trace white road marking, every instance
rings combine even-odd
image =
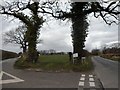
[[[95,82],[89,82],[90,87],[95,87]]]
[[[94,81],[94,78],[89,78],[89,81]]]
[[[86,79],[83,77],[81,77],[80,80],[83,81]]]
[[[85,77],[85,74],[80,75],[83,77]]]
[[[89,77],[93,77],[93,75],[89,75]]]
[[[0,81],[2,78],[3,72],[1,70],[0,73]]]
[[[84,86],[84,82],[79,81],[79,86]]]
[[[0,77],[1,77],[0,82],[0,84],[4,84],[13,83],[21,82],[25,81],[12,75],[3,71],[2,72],[1,70],[2,74],[0,74],[1,76]],[[1,79],[2,79],[2,75],[5,74],[8,76],[13,78],[14,79],[2,80]]]
[[[10,74],[3,71],[2,70],[3,73],[15,79],[20,79]]]
[[[2,80],[2,84],[15,83],[19,82],[23,82],[23,80],[20,80],[11,79],[7,80]],[[1,85],[1,81],[0,83]]]

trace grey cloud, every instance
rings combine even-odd
[[[4,50],[16,52],[18,53],[22,51],[22,48],[21,50],[19,45],[11,44],[3,44],[2,42],[2,49]]]
[[[36,45],[38,46],[37,49],[39,50],[54,49],[58,51],[72,51],[73,49],[72,45],[71,30],[71,25],[70,21],[69,23],[65,21],[61,21],[61,23],[57,21],[53,20],[49,22],[48,21],[48,25],[46,24],[45,23],[41,29],[40,39],[44,40],[43,41],[43,43]],[[118,26],[114,24],[115,25],[110,26],[106,25],[103,21],[104,20],[98,19],[94,19],[96,18],[91,17],[90,22],[89,21],[90,25],[88,30],[89,30],[88,34],[89,33],[85,43],[86,47],[85,48],[89,50],[93,50],[91,49],[98,47],[96,48],[100,48],[103,45],[107,43],[117,41],[118,39]],[[1,23],[0,21],[0,25],[2,22],[2,26],[5,26],[1,28],[4,30],[2,31],[7,31],[11,28],[13,28],[17,26],[17,25],[21,25],[20,24],[17,20],[17,23],[15,22],[10,23],[6,21],[2,21]],[[4,45],[3,48],[4,49],[13,51],[18,52],[20,51],[20,49],[18,45],[15,45],[12,44],[8,45]],[[1,17],[0,19],[1,21]]]
[[[118,41],[118,26],[114,24],[110,26],[105,24],[105,22],[102,22],[104,21],[100,19],[96,20],[96,19],[92,17],[90,24],[89,30],[88,34],[89,33],[87,38],[86,39],[86,44],[85,42],[86,46],[86,49],[91,50],[95,48],[101,48],[104,44],[112,42]]]
[[[8,19],[8,17],[4,15],[0,15],[0,22],[1,20],[0,25],[1,32],[6,32],[12,29],[14,29],[20,25],[22,24],[22,22],[21,24],[19,20],[12,17],[12,18],[9,17]]]
[[[41,33],[41,39],[43,40],[43,44],[39,45],[38,48],[39,49],[41,50],[44,49],[42,50],[47,49],[54,49],[58,51],[72,51],[72,50],[71,35],[70,37],[71,34],[70,25],[64,26],[66,25],[60,25],[55,23],[57,22],[52,22],[50,25],[51,28],[47,27],[45,31],[43,29],[43,33],[41,30],[42,35]]]

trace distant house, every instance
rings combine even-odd
[[[42,50],[38,52],[43,55],[55,54],[56,52],[56,50],[52,49],[48,50]]]
[[[56,51],[52,49],[51,49],[47,51],[49,51],[49,53],[56,53]]]
[[[110,56],[120,56],[120,42],[116,42],[118,43],[113,43],[104,47],[102,51],[102,55],[103,54]]]

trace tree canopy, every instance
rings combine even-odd
[[[30,61],[36,61],[38,57],[37,56],[36,44],[37,42],[37,35],[39,32],[39,27],[40,29],[43,23],[44,23],[44,19],[43,18],[46,14],[58,19],[64,20],[69,19],[72,21],[73,33],[72,31],[73,42],[73,46],[78,49],[73,49],[75,50],[73,51],[78,53],[80,58],[81,58],[82,51],[84,46],[85,38],[87,34],[86,32],[88,28],[87,16],[92,13],[93,13],[95,18],[101,17],[105,22],[107,24],[112,25],[110,24],[115,23],[117,24],[119,19],[118,14],[119,16],[120,12],[118,9],[119,6],[120,8],[120,1],[108,1],[106,2],[102,0],[99,0],[99,2],[68,2],[64,3],[64,8],[62,5],[61,1],[53,0],[42,1],[42,0],[39,2],[28,0],[29,1],[16,0],[18,1],[9,2],[11,3],[6,2],[6,5],[0,5],[0,14],[6,14],[4,15],[14,16],[14,17],[19,19],[20,20],[26,25],[28,32],[27,31],[28,49],[28,59],[30,59]],[[29,16],[28,14],[25,14],[24,10],[29,10],[30,12]]]

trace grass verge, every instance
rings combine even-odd
[[[26,61],[24,60],[26,59],[20,58],[15,62],[14,66],[17,68],[24,69],[28,68],[37,69],[41,69],[43,71],[48,71],[55,72],[53,71],[62,72],[66,72],[73,71],[77,72],[84,71],[88,71],[93,69],[93,64],[91,60],[91,57],[87,57],[85,61],[84,59],[84,63],[83,61],[82,64],[72,64],[69,62],[69,58],[68,55],[41,55],[39,58],[39,59],[38,63],[34,64],[35,63],[30,63]]]
[[[109,55],[100,55],[101,57],[111,60],[120,62],[120,56],[111,55],[107,54]]]

